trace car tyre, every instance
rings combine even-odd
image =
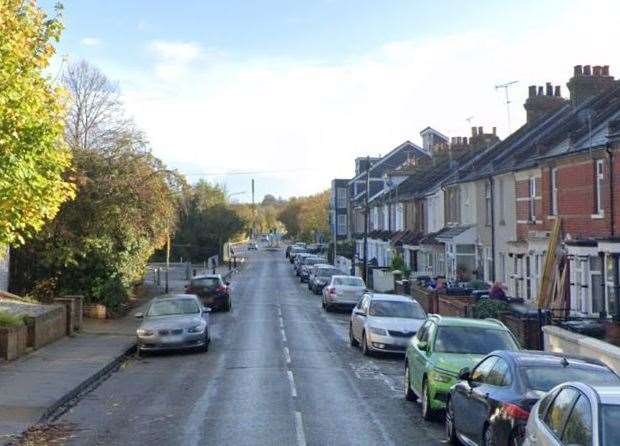
[[[424,379],[422,387],[422,416],[424,420],[428,421],[432,421],[434,418],[434,412],[431,406],[430,396],[428,386],[427,380]]]
[[[372,353],[368,347],[366,333],[365,335],[365,331],[362,336],[362,344],[361,349],[362,347],[362,353],[366,356],[372,356]]]
[[[225,308],[225,311],[228,312],[231,310],[232,304],[231,299],[232,298],[228,297]]]
[[[357,347],[359,344],[357,340],[355,338],[353,334],[352,326],[350,323],[349,330],[349,341],[351,346],[353,347]]]
[[[416,397],[414,393],[411,388],[410,381],[411,383],[410,376],[410,370],[408,365],[407,363],[405,367],[404,380],[404,395],[406,400],[409,401],[415,401]]]
[[[210,337],[207,331],[206,336],[206,337],[204,345],[200,348],[201,352],[205,353],[208,352],[209,348],[210,341]]]
[[[453,405],[451,399],[448,399],[446,406],[445,423],[445,430],[448,443],[456,446],[460,445],[456,432],[454,420],[454,412]]]

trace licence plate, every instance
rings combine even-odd
[[[162,337],[161,342],[163,344],[177,344],[182,343],[183,340],[181,336],[176,335],[178,336],[170,335],[172,336],[166,336]]]

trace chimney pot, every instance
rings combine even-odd
[[[547,82],[546,85],[546,95],[548,96],[552,96],[553,94],[553,88],[551,83],[549,82]]]
[[[472,137],[478,136],[477,135],[477,126],[476,128],[475,126],[471,128]]]
[[[558,86],[555,86],[555,90],[554,95],[558,97],[562,96],[561,95],[561,88],[558,84]]]
[[[609,65],[606,65],[602,67],[602,75],[605,76],[609,76]]]
[[[602,67],[600,66],[594,66],[593,69],[593,75],[596,76],[601,76],[602,72]]]
[[[585,65],[583,68],[583,74],[586,76],[591,76],[591,66],[589,65]]]
[[[538,88],[538,96],[543,96],[544,94],[544,88],[545,87],[541,86],[536,87]]]
[[[575,77],[580,76],[583,74],[582,67],[582,65],[578,65],[574,66],[574,75]]]
[[[478,135],[481,136],[484,134],[483,128],[484,127],[480,126],[478,128]]]
[[[530,98],[536,96],[536,85],[532,85],[528,87],[529,92],[528,95]]]
[[[495,137],[496,135],[497,128],[496,127],[492,127],[492,133]]]
[[[468,139],[467,137],[463,137],[463,143],[464,145],[468,145]]]

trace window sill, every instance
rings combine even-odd
[[[605,218],[604,214],[592,214],[591,217],[591,219],[601,219]]]
[[[548,215],[547,218],[549,220],[555,220],[557,216],[555,215]]]

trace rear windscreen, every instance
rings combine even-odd
[[[210,289],[214,289],[221,284],[218,278],[202,278],[200,279],[195,279],[191,281],[191,286],[195,288]]]
[[[364,287],[364,283],[362,279],[357,277],[342,277],[340,278],[334,278],[334,285],[352,286],[359,287]]]
[[[572,381],[583,382],[590,385],[620,385],[620,378],[607,368],[595,366],[591,367],[577,367],[568,365],[567,367],[557,366],[531,366],[523,367],[523,373],[526,381],[526,385],[528,389],[546,392],[557,385],[565,382]]]

